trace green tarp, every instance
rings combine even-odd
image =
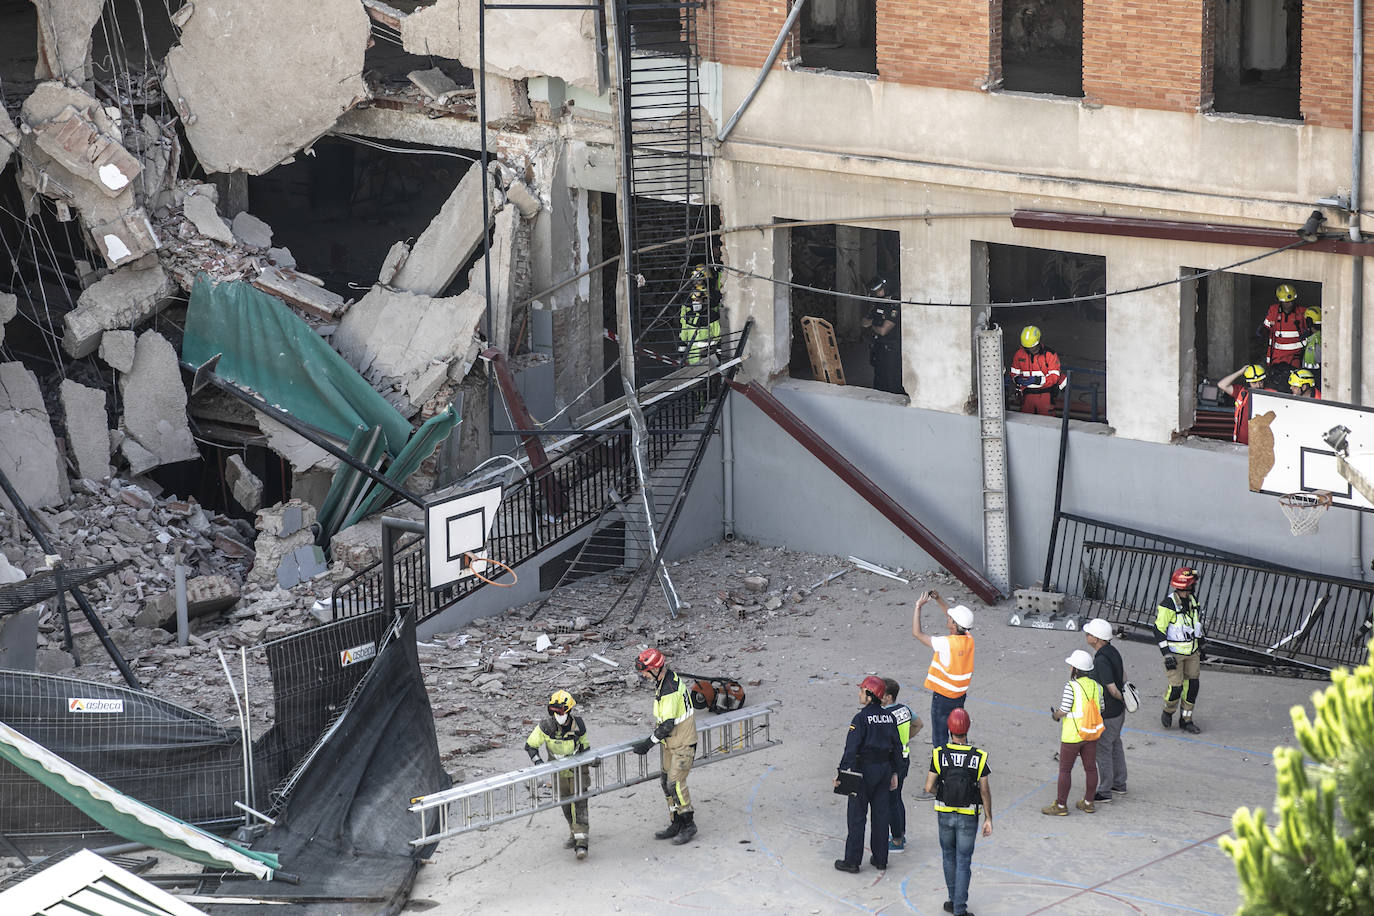
[[[387,468],[385,476],[394,483],[401,484],[420,466],[451,433],[460,421],[455,407],[451,404],[424,423]],[[373,483],[372,488],[361,504],[344,522],[342,527],[348,527],[380,508],[391,496],[391,491],[378,483]]]
[[[181,359],[197,366],[222,353],[216,374],[257,392],[265,400],[346,443],[358,427],[381,426],[389,455],[398,456],[411,437],[411,424],[309,326],[280,301],[242,281],[214,284],[204,274],[198,276],[191,292]]]

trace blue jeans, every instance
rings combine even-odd
[[[979,816],[954,812],[937,812],[939,838],[942,854],[944,875],[948,893],[955,914],[964,914],[966,908],[971,872],[971,861],[978,829]]]
[[[932,691],[931,710],[932,747],[938,747],[947,743],[949,736],[947,721],[948,715],[953,709],[965,707],[965,695],[953,699]]]

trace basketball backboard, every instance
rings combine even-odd
[[[426,506],[425,524],[430,588],[437,589],[486,570],[487,543],[502,496],[502,488],[499,484],[451,496]],[[464,562],[465,555],[471,555],[472,563]]]
[[[1374,409],[1332,401],[1298,397],[1265,390],[1252,391],[1249,448],[1249,489],[1276,496],[1294,493],[1325,491],[1332,493],[1332,505],[1374,511]]]

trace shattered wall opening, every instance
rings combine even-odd
[[[800,19],[800,62],[803,67],[854,73],[877,74],[876,28],[877,16],[875,0],[859,0],[855,3],[844,0],[811,0],[803,9]]]
[[[808,379],[815,378],[800,319],[809,316],[821,318],[833,325],[847,385],[880,388],[878,359],[884,360],[884,372],[894,363],[899,380],[901,357],[900,322],[883,337],[882,348],[874,348],[874,334],[863,324],[875,304],[846,294],[868,296],[876,280],[885,279],[890,298],[900,298],[900,232],[839,225],[803,226],[786,231],[790,241],[790,282],[815,289],[790,288],[791,350],[789,373],[793,378]],[[835,289],[836,293],[814,291]],[[879,390],[894,390],[892,385]]]
[[[1042,93],[1076,98],[1083,96],[1083,0],[1004,0],[1002,6],[1001,53],[1004,90]]]
[[[1300,67],[1302,12],[1300,0],[1241,0],[1215,4],[1215,42],[1213,82],[1215,112],[1269,116],[1288,119],[1300,119]]]
[[[994,308],[992,320],[1003,327],[1003,363],[1008,367],[1020,343],[1021,330],[1030,325],[1040,328],[1043,346],[1056,352],[1063,368],[1074,370],[1071,412],[1075,419],[1106,423],[1108,371],[1106,341],[1107,302],[1106,298],[1054,305],[1015,305],[1019,302],[1060,299],[1099,294],[1106,292],[1106,258],[1101,256],[992,243],[975,243],[975,277],[979,276],[978,259],[986,256],[985,272],[989,303],[1008,303]],[[1054,415],[1062,415],[1064,397],[1062,392],[1054,398]],[[1009,399],[1009,410],[1016,410]]]
[[[312,154],[248,179],[248,200],[251,212],[270,225],[272,245],[289,250],[299,268],[323,280],[326,288],[347,298],[356,297],[356,289],[372,286],[394,242],[415,239],[430,225],[472,164],[477,154],[389,141],[387,150],[332,137],[315,142]],[[456,284],[465,287],[467,271],[480,255],[475,253],[461,266]]]

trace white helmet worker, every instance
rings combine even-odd
[[[1082,672],[1089,672],[1093,670],[1094,664],[1093,656],[1085,650],[1079,649],[1073,651],[1064,661],[1075,669]]]
[[[1111,624],[1103,618],[1094,618],[1083,625],[1082,630],[1086,634],[1105,641],[1110,641],[1114,635]]]
[[[950,608],[947,615],[952,619],[957,626],[966,630],[972,628],[974,620],[973,613],[968,607],[961,604]]]

